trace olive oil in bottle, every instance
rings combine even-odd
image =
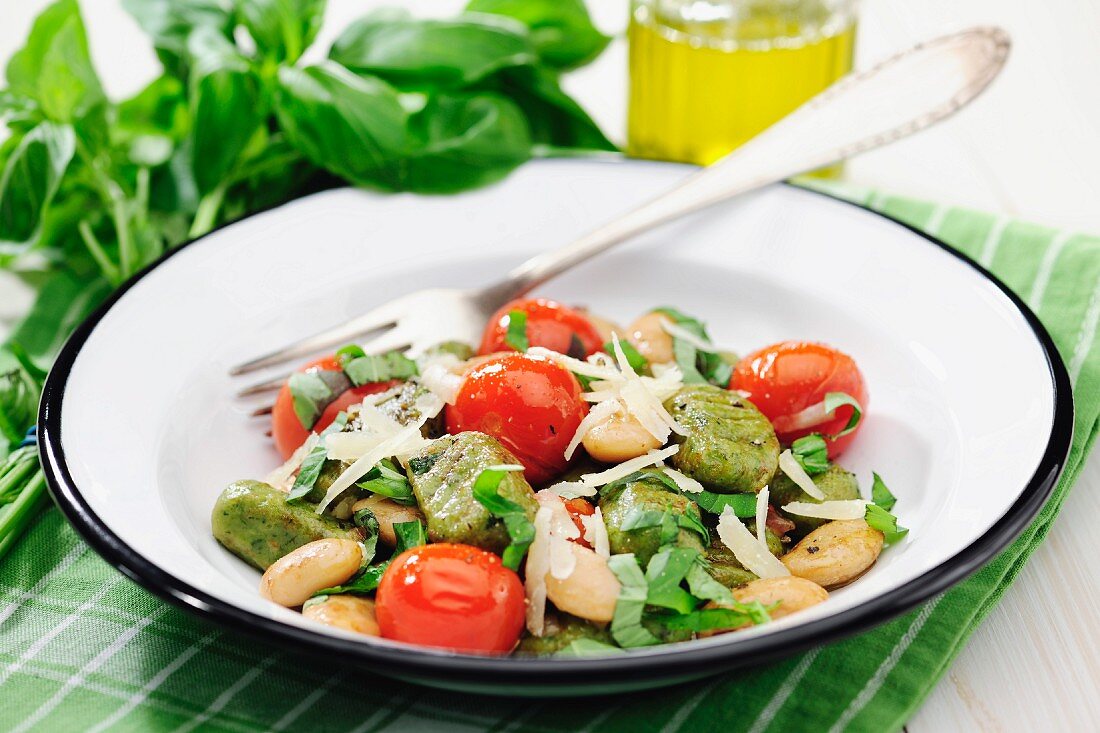
[[[632,156],[706,164],[726,154],[805,102],[851,69],[855,34],[854,3],[850,0],[635,0],[629,30],[630,91],[628,121],[628,151]]]

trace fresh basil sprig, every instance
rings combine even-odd
[[[502,556],[503,565],[513,570],[518,570],[523,557],[535,538],[535,529],[524,508],[518,504],[500,495],[499,486],[509,472],[522,472],[524,467],[517,465],[499,465],[487,468],[481,471],[475,480],[472,491],[474,498],[488,510],[491,515],[503,521],[511,542],[505,549]]]
[[[796,460],[806,472],[810,476],[818,475],[827,471],[829,466],[827,445],[823,437],[816,432],[793,441],[791,448],[792,454]]]
[[[909,530],[899,525],[896,516],[890,512],[896,504],[896,499],[877,473],[873,473],[872,502],[866,506],[865,520],[870,527],[883,533],[886,545],[897,543],[907,535]]]

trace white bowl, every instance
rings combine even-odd
[[[209,514],[219,492],[234,479],[263,477],[280,462],[261,421],[247,415],[255,405],[234,400],[229,366],[357,314],[410,290],[432,286],[473,286],[489,281],[536,252],[562,244],[668,187],[692,171],[688,167],[632,161],[562,160],[528,164],[496,187],[455,196],[380,195],[347,188],[319,193],[229,225],[181,248],[125,285],[68,343],[45,387],[40,436],[47,476],[56,500],[86,539],[109,561],[157,594],[216,621],[430,684],[521,694],[586,692],[669,683],[791,653],[883,622],[976,571],[1027,526],[1053,487],[1070,444],[1072,409],[1068,378],[1048,336],[1027,308],[979,266],[915,230],[856,206],[789,186],[775,186],[662,228],[551,283],[540,292],[625,322],[656,305],[674,305],[707,321],[715,341],[741,352],[789,338],[828,342],[855,357],[871,391],[865,426],[843,461],[869,490],[871,470],[879,471],[899,499],[895,511],[910,533],[904,543],[887,549],[870,573],[806,612],[748,631],[595,659],[486,658],[429,650],[347,634],[314,624],[259,597],[257,573],[213,541]]]

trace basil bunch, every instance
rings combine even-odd
[[[348,27],[329,49],[313,48],[324,15],[325,0],[122,0],[125,7],[151,39],[164,72],[132,98],[117,103],[107,98],[90,58],[84,24],[76,0],[58,0],[37,18],[24,47],[11,58],[0,94],[0,120],[10,134],[0,144],[0,264],[37,290],[36,305],[10,341],[22,345],[34,369],[48,364],[67,335],[116,286],[178,244],[220,224],[307,193],[345,182],[377,189],[445,193],[495,182],[525,160],[567,149],[614,149],[606,137],[559,85],[560,73],[597,57],[609,41],[593,27],[581,0],[472,0],[466,12],[449,20],[418,20],[399,10],[375,12]],[[0,390],[0,420],[6,440],[34,425],[25,408],[25,390]],[[35,402],[40,382],[0,348],[0,374],[18,371],[11,384],[32,384]],[[0,459],[15,444],[0,441]]]

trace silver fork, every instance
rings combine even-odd
[[[845,77],[742,146],[667,192],[561,248],[535,256],[517,267],[502,280],[477,290],[437,289],[417,291],[387,303],[355,319],[234,367],[231,375],[246,374],[362,339],[362,348],[370,354],[399,349],[415,354],[445,339],[459,339],[476,344],[485,321],[504,303],[638,234],[733,197],[896,141],[950,116],[979,95],[1001,71],[1011,46],[1009,36],[997,27],[977,27],[917,45],[865,71]],[[244,397],[280,387],[287,374],[244,388],[238,394]]]

